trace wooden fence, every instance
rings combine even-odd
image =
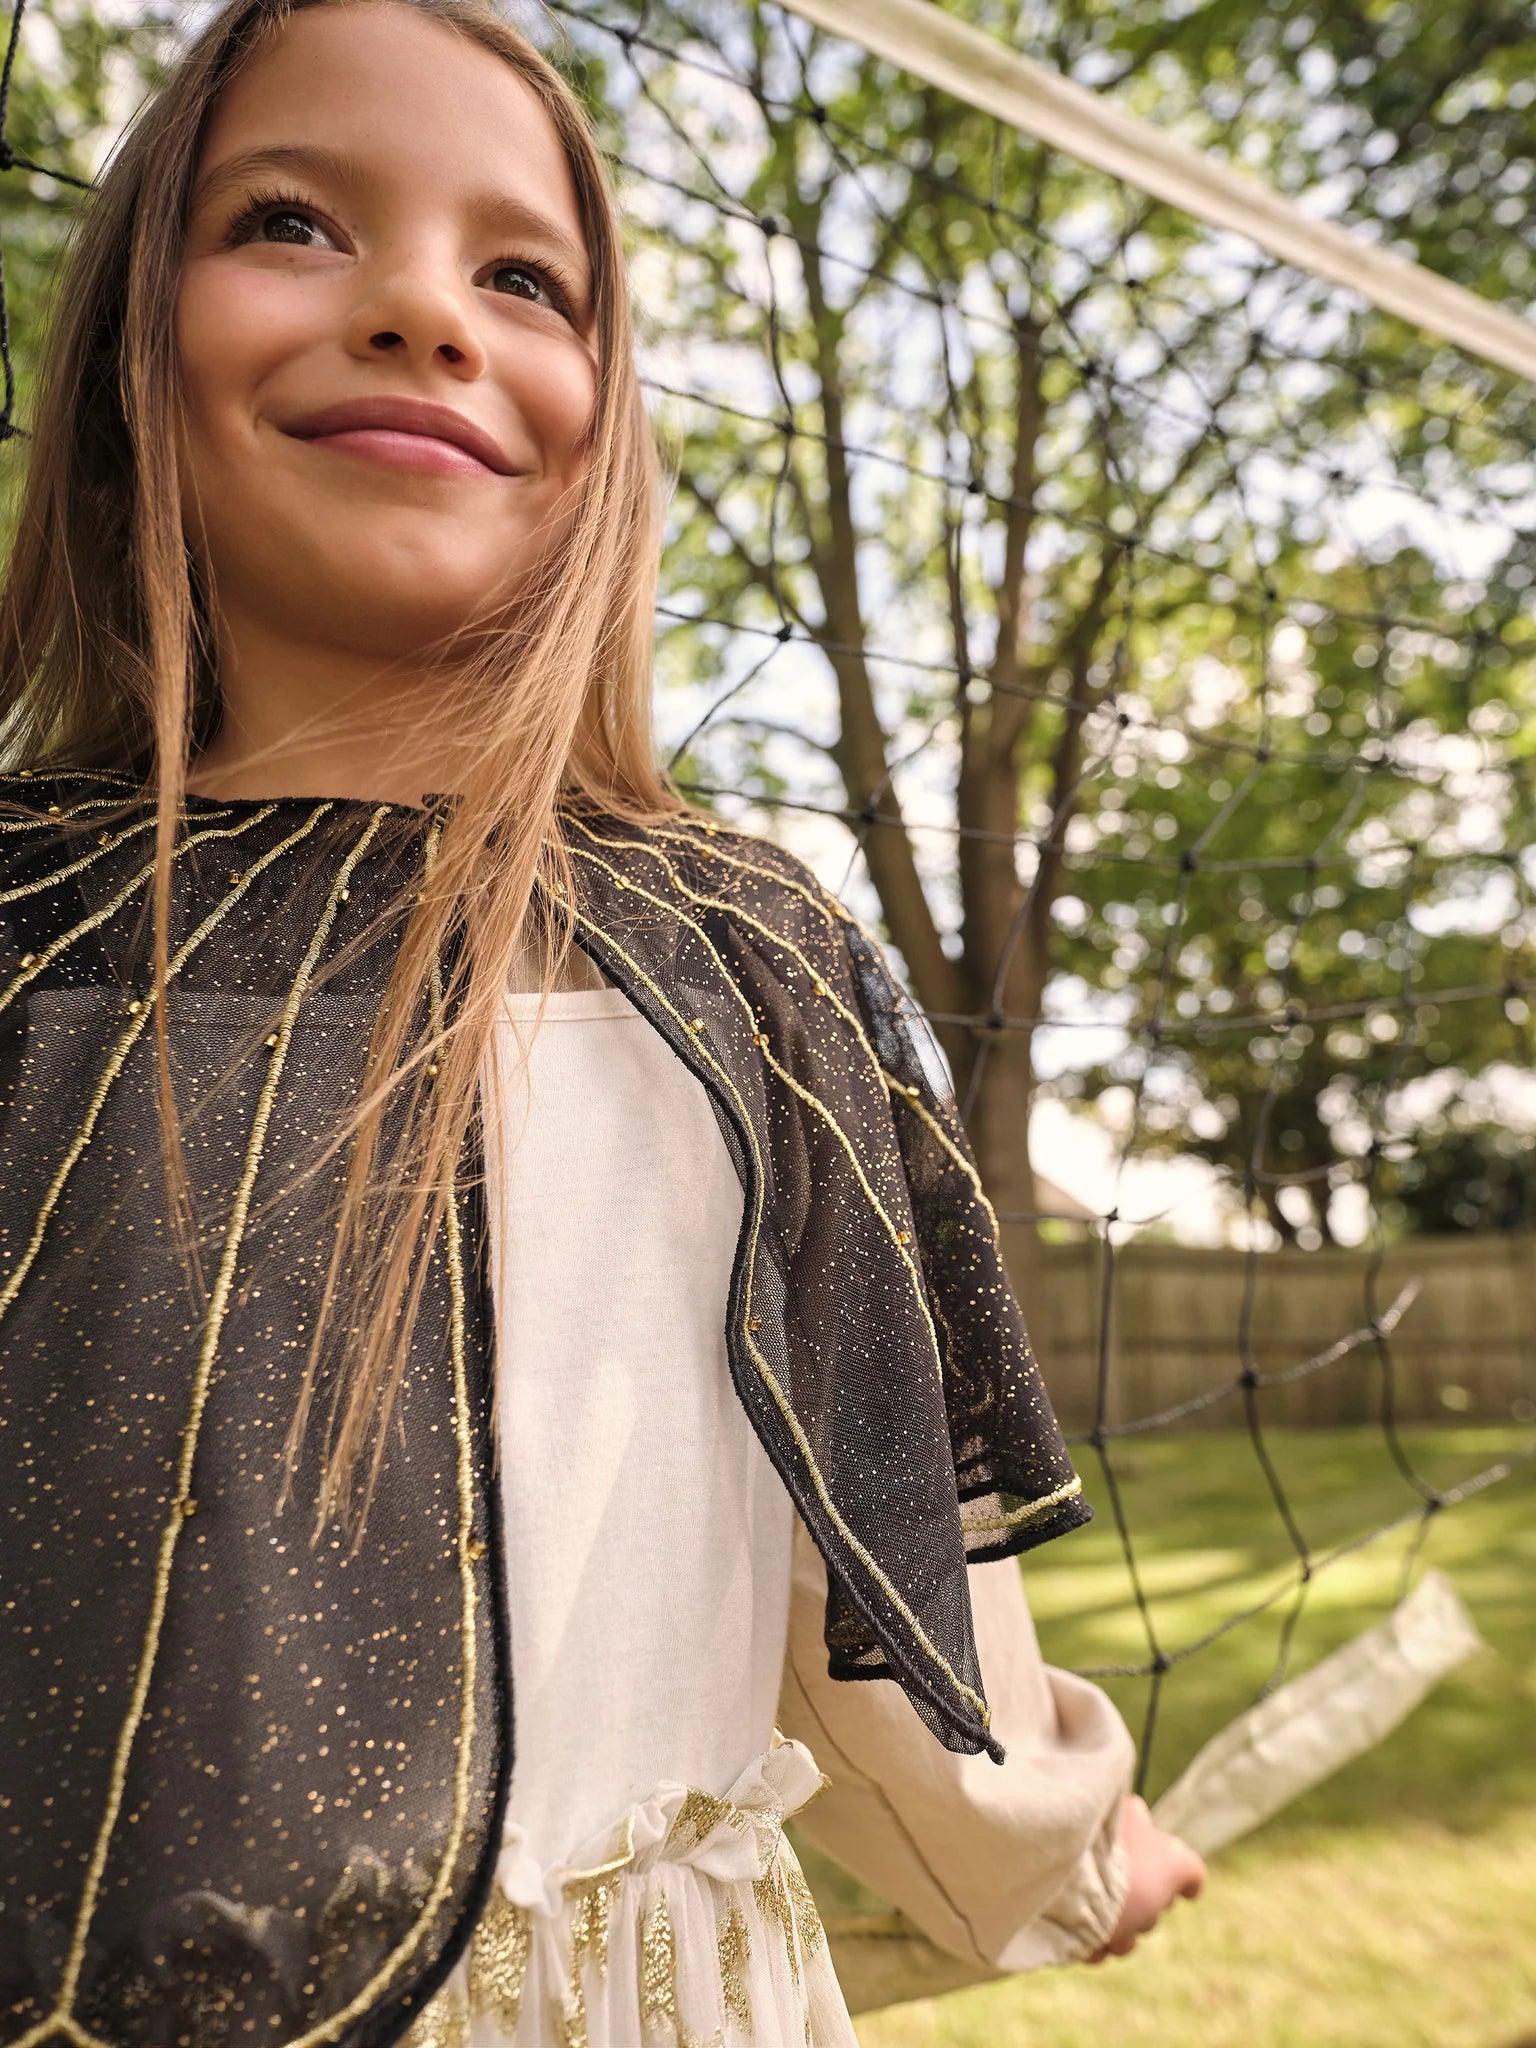
[[[1262,1387],[1264,1420],[1315,1426],[1377,1419],[1389,1358],[1400,1418],[1410,1421],[1536,1420],[1536,1232],[1415,1238],[1391,1249],[1377,1266],[1366,1253],[1273,1251],[1251,1262],[1240,1253],[1144,1243],[1115,1249],[1110,1277],[1108,1347],[1111,1422],[1121,1423],[1183,1403],[1237,1379],[1248,1361],[1259,1374],[1291,1374],[1288,1383]],[[1045,1377],[1064,1425],[1075,1432],[1093,1425],[1104,1322],[1106,1248],[1099,1242],[1025,1245],[1016,1241],[1007,1246]],[[1188,1416],[1188,1427],[1231,1427],[1242,1420],[1241,1396],[1233,1393]],[[1371,1335],[1372,1316],[1385,1335]]]

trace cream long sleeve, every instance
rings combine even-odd
[[[822,1631],[826,1594],[825,1565],[803,1525],[796,1523],[787,1653],[779,1703],[779,1728],[808,1745],[831,1782],[795,1819],[803,1836],[908,1916],[937,1947],[996,1971],[1013,1972],[1079,1960],[1101,1946],[1113,1931],[1129,1879],[1118,1820],[1132,1777],[1135,1746],[1117,1709],[1099,1687],[1042,1662],[1016,1558],[970,1566],[969,1580],[982,1677],[1006,1761],[955,1754],[936,1743],[894,1681],[844,1682],[829,1677]]]

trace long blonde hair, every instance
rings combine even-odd
[[[566,533],[514,610],[458,664],[456,703],[482,721],[483,743],[440,830],[372,1033],[325,1303],[289,1438],[289,1475],[311,1410],[322,1338],[348,1278],[340,1370],[332,1386],[318,1509],[361,1530],[410,1342],[420,1291],[476,1108],[478,1081],[518,950],[532,951],[546,990],[561,976],[572,942],[568,924],[533,912],[573,891],[569,860],[554,822],[562,789],[583,793],[640,823],[688,808],[655,764],[651,719],[651,645],[663,498],[658,459],[636,372],[618,215],[602,156],[576,96],[549,62],[483,0],[387,0],[418,9],[501,58],[531,87],[556,127],[574,180],[592,267],[599,375],[587,466]],[[176,455],[181,398],[173,319],[193,180],[211,107],[242,61],[298,8],[348,0],[232,0],[203,30],[134,122],[88,204],[61,278],[13,549],[0,593],[0,731],[12,762],[129,768],[155,796],[154,973],[163,995],[168,953],[171,860],[191,757],[218,724],[206,600],[184,539]],[[162,1000],[156,1004],[168,1178],[184,1196]],[[422,993],[441,971],[445,1028],[435,1031]]]

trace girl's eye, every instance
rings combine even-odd
[[[297,247],[335,247],[330,237],[320,225],[311,209],[301,203],[279,195],[256,195],[231,224],[230,239],[238,243],[261,242]]]
[[[491,275],[492,288],[507,295],[520,297],[562,313],[568,312],[569,300],[557,281],[541,267],[522,262],[510,262],[498,265]]]

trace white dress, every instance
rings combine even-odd
[[[487,1152],[500,1383],[498,1424],[512,1651],[514,1747],[509,1810],[492,1899],[469,1950],[407,2041],[486,2048],[649,2048],[857,2048],[814,1904],[782,1825],[824,1782],[809,1749],[774,1728],[787,1639],[795,1509],[732,1388],[722,1333],[743,1194],[704,1088],[617,988],[552,993],[519,1078],[536,996],[512,996],[495,1052],[501,1079]]]

